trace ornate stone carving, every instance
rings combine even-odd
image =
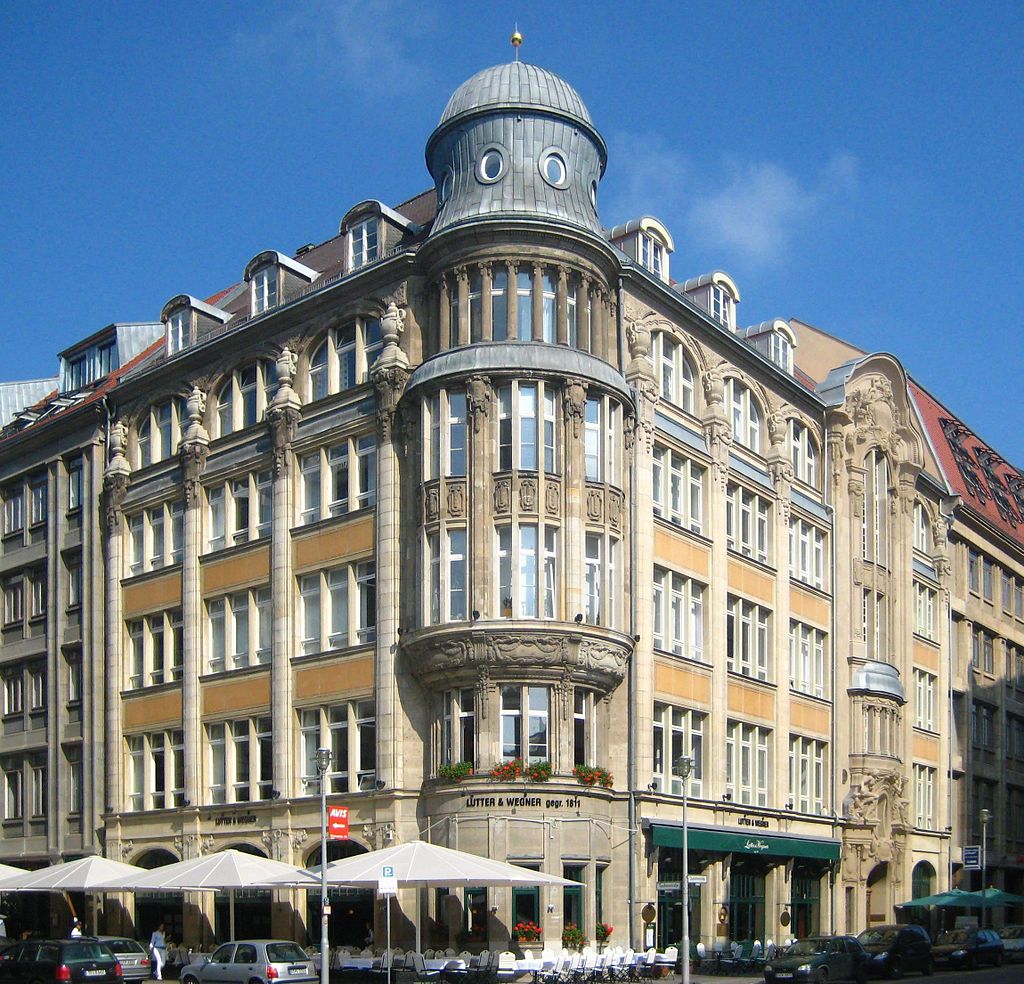
[[[466,513],[466,488],[462,483],[455,484],[447,484],[446,489],[446,504],[447,516],[450,518],[463,518]]]
[[[608,519],[610,523],[615,529],[622,529],[622,519],[625,501],[623,493],[619,490],[611,487],[608,491]]]
[[[701,375],[701,380],[704,392],[706,405],[710,409],[715,406],[720,407],[724,412],[724,398],[725,378],[721,363],[720,365],[705,370]]]
[[[474,434],[478,434],[486,422],[493,394],[489,379],[483,376],[473,376],[468,379],[466,394],[467,406],[472,422]]]
[[[381,332],[384,346],[397,346],[404,331],[407,312],[405,308],[400,307],[393,298],[387,305],[385,312],[381,319]],[[404,295],[405,285],[403,284],[399,289]]]
[[[195,507],[199,505],[201,497],[200,477],[205,466],[209,451],[208,445],[201,441],[180,444],[178,453],[182,474],[182,483],[184,503],[186,509]]]
[[[260,839],[266,848],[270,857],[282,861],[288,861],[290,852],[290,840],[288,831],[281,828],[275,828],[261,832]]]
[[[588,487],[586,495],[586,515],[589,522],[599,523],[604,521],[604,501],[603,490],[599,488]]]
[[[122,860],[127,862],[134,852],[134,842],[130,839],[121,841],[120,846],[120,851]]]
[[[380,365],[383,354],[372,371],[372,378],[377,397],[377,424],[379,438],[382,443],[390,443],[392,438],[392,427],[396,410],[409,376],[408,367],[400,365]]]
[[[206,412],[207,400],[205,392],[197,385],[193,385],[186,402],[187,423],[182,438],[182,443],[190,443],[195,442],[208,443],[209,436],[202,422]]]
[[[519,480],[519,507],[521,511],[528,512],[537,512],[537,481],[531,478],[524,478]]]
[[[284,404],[270,407],[267,412],[266,419],[270,429],[272,445],[273,471],[274,476],[278,477],[287,470],[291,447],[295,432],[301,416],[300,410],[293,406]]]
[[[493,496],[494,508],[495,513],[500,514],[508,514],[511,510],[511,483],[509,479],[497,479],[494,484]]]
[[[769,414],[767,421],[768,430],[770,442],[773,446],[785,446],[788,435],[788,421],[784,414],[781,410],[775,410]]]
[[[126,455],[128,436],[128,429],[122,420],[116,420],[109,429],[108,453],[108,470],[117,470],[122,467],[130,470]]]
[[[565,654],[566,639],[541,635],[521,635],[512,633],[488,636],[485,642],[488,662],[495,664],[515,663],[524,660],[534,665],[549,666],[561,663]]]
[[[438,520],[440,512],[440,503],[439,488],[436,483],[424,489],[424,518],[426,523],[432,523]]]
[[[582,640],[579,649],[578,662],[587,668],[611,670],[617,673],[623,673],[625,668],[628,657],[627,651],[620,647],[596,640]]]
[[[128,474],[116,472],[105,476],[103,488],[103,512],[105,529],[108,535],[113,535],[118,529],[124,499],[127,493],[129,478]]]
[[[585,413],[586,397],[587,390],[584,382],[576,378],[569,378],[566,383],[563,393],[563,411],[567,425],[571,425],[573,439],[579,440]]]
[[[545,485],[545,511],[548,516],[557,517],[561,514],[561,490],[558,482],[553,480],[546,480]]]

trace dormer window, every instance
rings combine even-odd
[[[794,352],[796,345],[796,339],[790,326],[785,320],[777,318],[743,329],[740,333],[750,346],[758,351],[790,376],[793,372]]]
[[[642,234],[640,238],[641,250],[641,262],[643,266],[660,278],[664,279],[663,273],[666,269],[666,257],[664,245],[650,235]]]
[[[352,228],[350,234],[350,269],[356,269],[378,258],[378,220],[376,216],[355,224]]]
[[[191,312],[189,308],[182,308],[171,314],[167,321],[167,348],[168,354],[174,354],[182,350],[190,344]]]
[[[252,291],[252,314],[258,314],[266,311],[278,304],[278,270],[276,266],[266,266],[254,273],[251,283]]]
[[[74,392],[97,380],[104,378],[117,364],[117,345],[112,341],[95,345],[73,356],[63,357],[63,392]]]
[[[773,332],[771,338],[770,357],[773,362],[788,373],[792,374],[792,365],[793,347],[788,337],[779,332]]]
[[[733,299],[725,287],[719,284],[712,284],[710,290],[711,308],[710,312],[713,318],[724,326],[731,329],[734,324],[733,312],[734,308]]]

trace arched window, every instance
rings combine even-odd
[[[725,383],[725,406],[732,422],[733,441],[756,453],[761,453],[761,416],[760,411],[749,389],[736,379],[730,377]]]
[[[926,508],[922,502],[918,501],[914,505],[913,528],[913,548],[927,554],[931,552],[931,540],[928,513]]]
[[[880,564],[885,564],[887,559],[888,532],[887,527],[888,520],[889,470],[887,459],[879,449],[874,449],[865,458],[865,477],[864,481],[865,497],[862,525],[862,558]]]
[[[137,467],[143,468],[149,465],[172,457],[176,452],[181,436],[183,424],[187,419],[184,403],[181,399],[171,399],[151,406],[140,419],[137,430]]]
[[[264,361],[257,361],[236,369],[231,372],[217,392],[216,400],[217,414],[217,436],[222,437],[255,424],[261,419],[267,403],[267,383],[270,377],[270,369]]]
[[[692,367],[686,355],[684,347],[664,332],[659,332],[655,335],[653,347],[655,367],[658,376],[659,388],[661,397],[688,413],[694,413],[694,376]]]
[[[817,488],[818,476],[818,454],[816,444],[808,428],[796,420],[790,420],[788,437],[791,459],[796,480]]]
[[[912,875],[912,899],[924,898],[933,894],[935,883],[935,870],[928,861],[920,861],[915,865]]]
[[[307,374],[307,402],[312,402],[368,381],[370,368],[383,346],[379,319],[370,317],[358,317],[350,322],[331,330],[321,344],[314,349],[310,357]]]

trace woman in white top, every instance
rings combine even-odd
[[[162,969],[166,961],[166,941],[164,924],[161,922],[156,929],[152,933],[149,947],[152,959],[153,971],[153,978],[158,981],[162,980]]]

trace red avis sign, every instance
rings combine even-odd
[[[338,806],[329,806],[327,812],[327,824],[328,840],[349,840],[349,808]]]

